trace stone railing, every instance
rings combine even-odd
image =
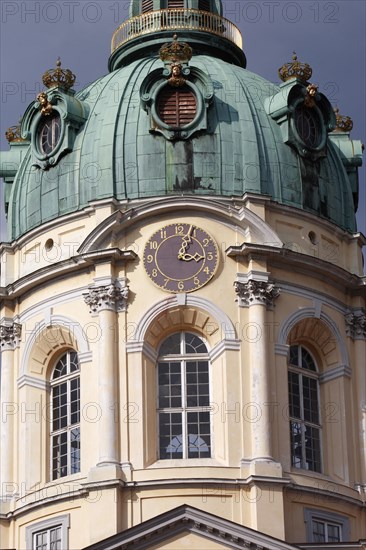
[[[240,30],[230,21],[218,15],[209,12],[191,9],[164,9],[146,13],[132,18],[126,21],[119,26],[114,33],[112,39],[112,53],[123,44],[139,36],[155,33],[168,30],[174,31],[181,30],[189,30],[205,32],[223,37],[229,40],[242,49],[242,36]]]

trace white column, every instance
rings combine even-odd
[[[118,400],[118,355],[117,351],[118,339],[118,320],[117,311],[124,311],[127,305],[128,287],[121,287],[114,284],[91,288],[88,294],[84,295],[85,302],[89,305],[91,312],[99,315],[100,332],[101,337],[98,343],[98,397],[101,415],[99,422],[99,457],[98,466],[119,463],[118,434],[119,411]]]
[[[13,467],[14,460],[13,437],[15,425],[14,420],[18,407],[14,397],[14,350],[19,344],[21,333],[21,326],[13,322],[3,321],[0,325],[1,372],[1,420],[0,431],[1,435],[0,462],[0,467],[1,493],[5,498],[10,490],[11,485],[15,482]]]
[[[266,309],[273,306],[274,299],[278,297],[279,291],[273,284],[268,282],[267,274],[263,274],[263,280],[248,279],[248,275],[235,282],[235,287],[238,297],[237,301],[241,307],[249,307],[248,329],[257,336],[250,343],[249,359],[250,363],[250,377],[251,399],[251,407],[248,407],[248,414],[252,429],[252,461],[265,461],[272,460],[271,429],[270,382],[270,368],[268,356],[268,339],[266,319]]]

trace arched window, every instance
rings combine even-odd
[[[203,340],[193,333],[183,332],[171,335],[160,346],[157,371],[158,381],[158,415],[159,437],[159,459],[206,458],[211,457],[210,413],[208,408],[210,403],[209,386],[209,361],[207,348]]]
[[[289,394],[290,430],[291,444],[291,458],[293,467],[298,468],[321,472],[321,434],[319,404],[319,387],[318,374],[315,362],[311,355],[305,348],[300,345],[295,345],[290,347],[290,361],[288,374]]]
[[[77,353],[73,351],[67,351],[58,361],[54,368],[51,379],[51,410],[52,414],[51,421],[51,478],[54,480],[80,471],[80,374]]]

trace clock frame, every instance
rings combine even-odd
[[[145,271],[153,283],[165,291],[172,293],[186,293],[195,291],[207,284],[215,274],[218,266],[219,256],[218,248],[212,237],[204,230],[194,224],[183,222],[178,222],[161,227],[148,240],[144,249],[143,259]]]

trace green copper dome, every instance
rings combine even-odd
[[[312,106],[306,83],[297,78],[276,86],[245,69],[234,43],[230,54],[212,55],[221,42],[230,38],[222,36],[226,28],[214,34],[199,30],[178,32],[179,40],[173,39],[171,31],[162,31],[153,50],[154,34],[152,30],[141,36],[130,36],[113,50],[110,63],[113,71],[75,95],[57,83],[50,89],[43,108],[53,111],[52,117],[43,116],[39,102],[29,107],[23,120],[22,133],[31,142],[12,183],[8,211],[10,241],[48,221],[85,208],[93,201],[112,198],[121,201],[186,194],[241,197],[246,193],[264,195],[279,203],[314,213],[351,232],[356,231],[355,210],[358,189],[356,167],[360,160],[348,155],[348,165],[344,153],[350,141],[346,133],[328,136],[335,126],[335,116],[323,94],[316,94],[317,107]],[[55,144],[42,142],[52,124],[60,134]],[[164,41],[168,42],[159,59],[158,51]],[[178,66],[176,77],[172,70]],[[211,5],[222,5],[213,0]]]

